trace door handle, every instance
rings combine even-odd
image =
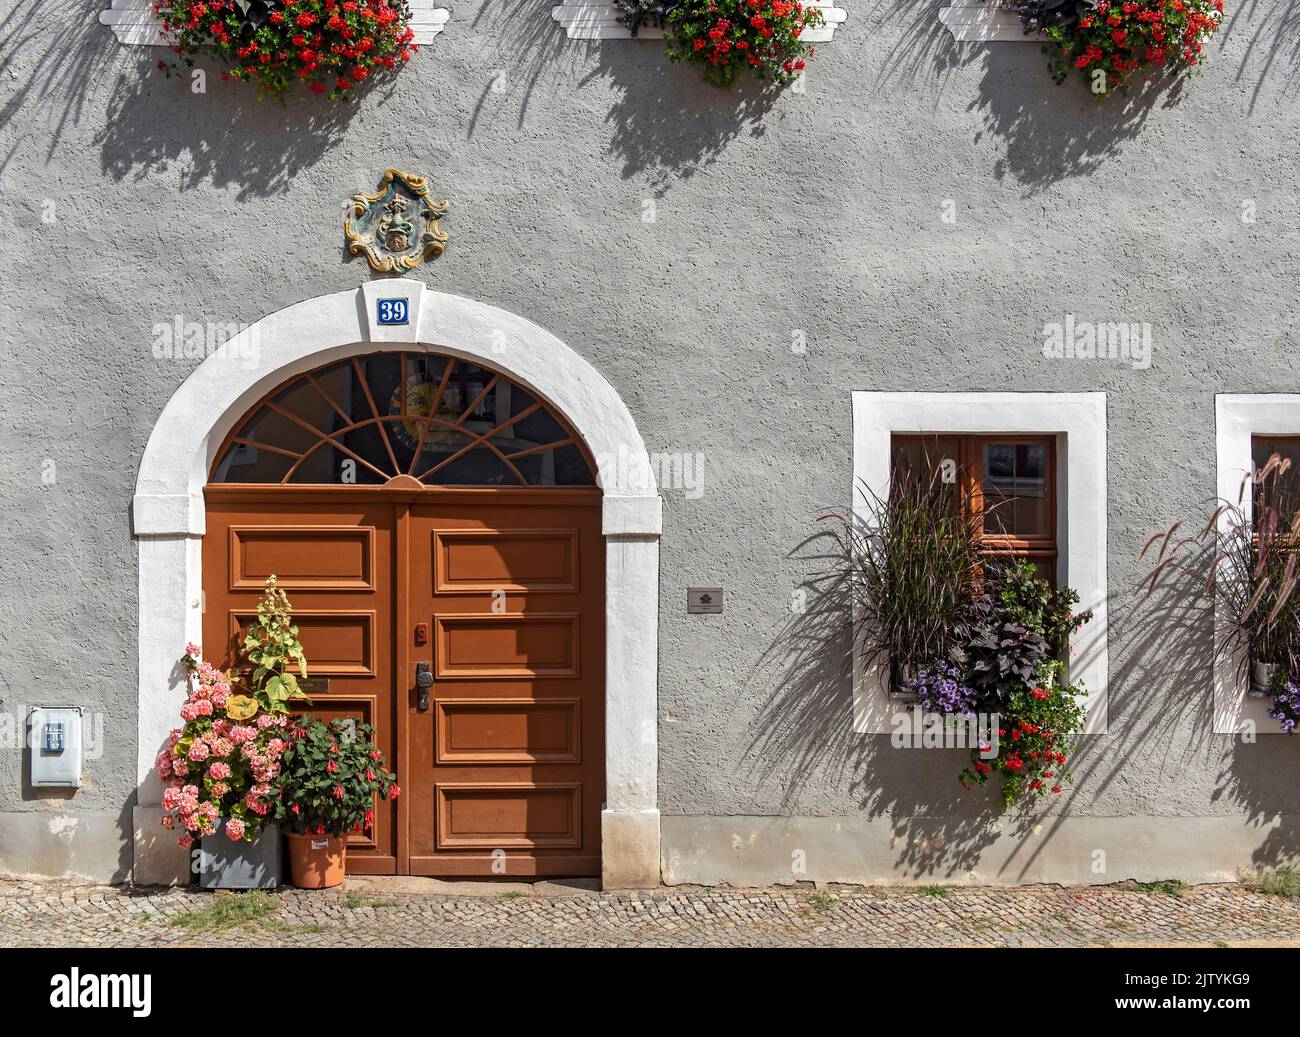
[[[427,711],[429,707],[430,690],[434,682],[434,678],[427,662],[416,662],[417,711]]]

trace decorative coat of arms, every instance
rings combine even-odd
[[[379,193],[354,195],[344,216],[345,238],[350,255],[364,254],[373,271],[384,273],[409,271],[427,259],[442,253],[447,236],[438,223],[449,207],[446,200],[435,202],[430,199],[426,178],[391,169],[385,171]]]

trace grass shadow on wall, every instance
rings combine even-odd
[[[744,754],[744,773],[756,786],[777,794],[786,813],[825,813],[805,804],[812,785],[848,790],[859,811],[868,818],[888,817],[891,831],[889,851],[901,877],[955,877],[974,869],[1007,820],[999,817],[990,791],[961,789],[956,776],[969,760],[966,749],[903,749],[892,746],[890,736],[853,731],[851,602],[851,578],[829,532],[811,535],[791,553],[814,573],[802,586],[805,607],[785,621],[749,676],[765,697],[753,721]]]
[[[1234,82],[1251,87],[1249,111],[1252,115],[1266,92],[1265,84],[1276,77],[1279,100],[1295,99],[1300,93],[1300,76],[1296,73],[1300,62],[1300,0],[1239,0],[1229,5],[1222,35],[1237,35],[1245,40]]]
[[[0,107],[0,127],[11,128],[27,123],[40,123],[43,136],[47,130],[46,159],[53,157],[70,126],[76,126],[87,112],[87,101],[94,96],[91,88],[112,65],[119,46],[108,29],[96,22],[99,11],[105,6],[102,0],[65,0],[56,6],[45,0],[17,0],[0,19],[0,81],[6,85]],[[0,158],[0,175],[30,134],[22,133]]]

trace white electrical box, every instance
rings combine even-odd
[[[30,782],[33,787],[79,788],[81,783],[82,747],[82,707],[33,707],[29,719],[29,739],[31,766]]]

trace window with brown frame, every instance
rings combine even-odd
[[[1056,439],[1052,436],[989,435],[897,434],[892,437],[892,463],[894,470],[915,472],[931,479],[938,470],[943,481],[952,483],[977,526],[986,559],[1024,558],[1035,566],[1043,578],[1056,585],[1058,547],[1056,513]]]

